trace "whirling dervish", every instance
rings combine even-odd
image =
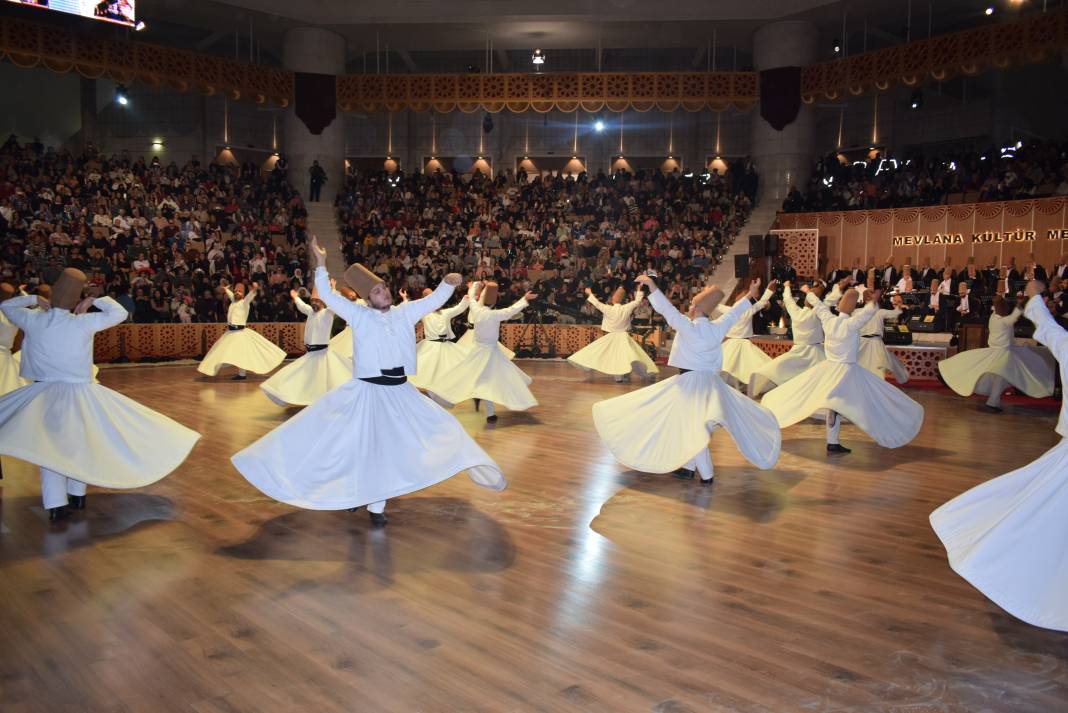
[[[765,352],[752,343],[751,339],[754,335],[753,324],[753,316],[767,307],[775,291],[776,283],[774,279],[758,300],[746,294],[741,295],[735,302],[735,306],[740,302],[747,303],[748,310],[731,328],[726,335],[722,347],[723,372],[727,383],[736,388],[746,389],[754,372],[773,360]],[[716,314],[722,316],[732,309],[721,304],[716,307]]]
[[[232,291],[227,285],[223,288],[230,303],[227,313],[227,329],[213,345],[196,369],[201,373],[210,376],[215,376],[224,365],[231,365],[239,370],[232,380],[245,380],[248,370],[262,375],[274,370],[284,361],[286,355],[284,351],[253,330],[247,328],[247,322],[252,303],[258,293],[258,283],[253,282],[251,289],[246,295],[244,285],[239,282]]]
[[[806,302],[799,306],[792,292],[791,283],[787,281],[784,286],[783,303],[789,316],[793,338],[793,344],[790,350],[756,370],[750,378],[748,392],[751,397],[757,398],[766,390],[785,383],[826,358],[823,345],[824,339],[822,325],[814,307]],[[824,289],[823,285],[815,285],[808,290],[822,299]]]
[[[595,371],[614,376],[616,382],[622,382],[632,370],[641,378],[659,373],[658,367],[629,333],[634,312],[641,305],[644,298],[639,289],[631,302],[624,302],[626,295],[624,287],[620,286],[612,293],[608,304],[604,304],[595,296],[590,288],[585,289],[587,300],[592,306],[603,314],[601,329],[606,334],[567,358],[569,363],[588,372]]]
[[[450,307],[444,307],[428,314],[422,318],[423,338],[417,345],[417,374],[410,379],[418,389],[432,390],[437,378],[450,373],[465,356],[465,350],[456,344],[451,321],[468,310],[471,298],[466,294],[459,302]],[[426,297],[432,295],[432,290],[425,288],[421,296]]]
[[[748,300],[759,295],[760,281],[754,279],[748,292],[728,312],[713,320],[709,318],[725,295],[716,286],[708,286],[692,298],[688,316],[681,314],[658,288],[651,277],[642,275],[636,281],[648,287],[650,304],[676,332],[668,363],[680,369],[679,374],[638,390],[593,404],[593,421],[600,437],[617,460],[628,468],[651,473],[675,473],[678,477],[692,478],[695,469],[704,485],[712,485],[714,473],[709,444],[710,435],[719,428],[726,430],[744,457],[760,469],[770,469],[778,460],[782,436],[774,415],[770,411],[726,384],[721,377],[723,338],[734,324],[745,316],[750,307]]]

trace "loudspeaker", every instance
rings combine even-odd
[[[764,248],[765,246],[765,239],[764,235],[754,234],[749,236],[749,246],[748,257],[760,258],[765,256]]]
[[[779,238],[777,235],[769,233],[765,238],[764,244],[766,256],[777,256],[779,249]]]
[[[749,257],[745,255],[735,255],[735,278],[744,278],[748,277],[749,271]]]

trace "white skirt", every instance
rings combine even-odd
[[[452,370],[437,377],[431,392],[449,405],[475,398],[486,400],[514,411],[523,411],[538,405],[528,386],[533,380],[510,361],[498,344],[485,345],[476,344]]]
[[[353,356],[353,338],[351,328],[346,326],[342,331],[330,339],[328,349],[335,352],[339,356],[351,360]]]
[[[765,391],[783,384],[799,375],[811,367],[825,360],[825,353],[822,345],[804,345],[794,344],[789,351],[775,358],[755,371],[749,381],[749,395],[755,398]]]
[[[885,379],[886,372],[890,372],[899,385],[907,382],[909,377],[907,368],[898,358],[889,351],[880,337],[861,337],[860,342],[857,363],[881,379]]]
[[[1068,439],[1062,439],[1056,446],[1028,465],[979,485],[944,504],[930,515],[931,525],[947,550],[950,567],[969,583],[1010,614],[1032,625],[1068,632],[1068,450]]]
[[[1055,383],[1055,363],[1048,351],[1026,347],[1011,346],[1003,348],[983,348],[964,351],[938,363],[939,372],[948,386],[961,396],[969,396],[975,393],[989,396],[991,389],[992,376],[999,376],[1018,390],[1033,398],[1047,397],[1053,394]]]
[[[765,395],[761,402],[774,413],[780,426],[784,428],[799,422],[825,409],[833,410],[855,424],[882,446],[892,448],[903,446],[917,435],[923,423],[924,409],[899,389],[855,363],[823,361]]]
[[[91,485],[116,489],[137,488],[157,481],[178,467],[186,458],[200,435],[173,420],[99,384],[91,383],[35,382],[0,398],[0,453],[29,462]]]
[[[598,434],[617,460],[628,468],[651,473],[667,473],[682,467],[708,446],[710,433],[720,427],[727,431],[744,457],[760,469],[772,468],[778,460],[781,443],[781,432],[774,416],[770,411],[725,384],[717,373],[692,371],[593,405],[593,418]]]
[[[634,371],[641,376],[658,373],[658,368],[639,344],[628,332],[615,332],[606,334],[569,357],[567,361],[580,369],[612,375],[624,375]]]
[[[307,353],[283,368],[259,386],[270,399],[280,406],[307,406],[328,392],[340,386],[353,378],[353,366],[351,361],[327,348]]]
[[[395,386],[377,385],[354,379],[326,395],[231,458],[234,465],[249,482],[271,498],[302,508],[324,510],[346,509],[385,500],[426,488],[465,470],[476,484],[494,490],[503,490],[507,485],[499,466],[470,438],[456,419],[408,383]]]
[[[260,374],[266,374],[278,367],[287,356],[284,351],[250,328],[233,331],[228,330],[216,341],[197,368],[200,373],[211,376],[217,375],[220,369],[226,365]]]
[[[13,391],[32,382],[30,380],[22,378],[19,374],[20,366],[20,361],[17,354],[13,355],[7,348],[0,348],[0,395],[4,395]]]
[[[721,371],[731,376],[742,384],[748,384],[752,374],[773,360],[766,353],[746,338],[728,338],[723,341],[721,348],[723,363]]]
[[[470,328],[457,340],[456,344],[466,352],[475,348],[476,344],[474,337],[474,329]],[[499,342],[497,344],[498,348],[508,360],[513,360],[515,356],[514,352]]]
[[[417,373],[409,377],[409,381],[418,388],[432,390],[437,382],[459,365],[467,355],[466,351],[454,343],[428,340],[424,339],[417,346]]]

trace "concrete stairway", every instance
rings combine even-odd
[[[714,272],[712,278],[712,283],[718,285],[727,295],[731,294],[738,281],[734,276],[734,260],[736,255],[748,255],[748,235],[753,234],[765,235],[772,227],[779,207],[774,200],[762,200],[755,208],[748,220]]]
[[[309,237],[317,236],[319,243],[327,252],[327,262],[330,275],[336,279],[340,280],[347,266],[342,252],[341,235],[338,228],[335,208],[332,203],[320,202],[310,202],[305,204],[308,214],[308,221],[307,226]]]

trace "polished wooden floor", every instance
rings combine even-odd
[[[725,433],[714,435],[715,487],[628,471],[615,463],[596,437],[589,415],[593,402],[637,386],[586,380],[564,363],[524,362],[542,406],[523,414],[506,413],[490,428],[467,402],[453,411],[511,479],[504,493],[482,491],[462,476],[391,503],[389,527],[372,531],[365,513],[302,511],[271,501],[249,486],[229,463],[229,456],[288,417],[258,390],[259,380],[203,379],[188,365],[103,370],[101,381],[205,434],[188,461],[170,477],[140,492],[90,492],[88,511],[58,527],[48,525],[41,510],[35,469],[5,458],[0,527],[0,712],[288,712],[721,711],[1068,711],[1068,635],[1030,627],[1010,617],[951,572],[926,517],[937,505],[970,487],[1032,459],[1054,444],[1055,410],[1015,407],[997,417],[975,411],[976,404],[933,389],[909,391],[927,408],[926,427],[913,445],[883,450],[848,425],[842,431],[853,455],[828,461],[819,424],[789,428],[777,469],[763,473],[745,464]]]

